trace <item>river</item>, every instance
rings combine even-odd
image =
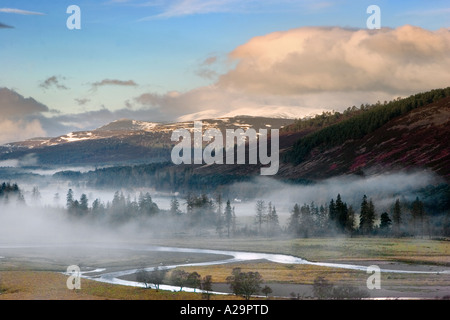
[[[241,262],[246,262],[260,260],[265,260],[277,263],[286,264],[302,264],[361,271],[368,272],[368,266],[349,264],[318,262],[313,262],[297,257],[291,255],[250,252],[222,250],[217,250],[190,248],[169,247],[161,246],[148,246],[142,247],[127,247],[131,250],[159,251],[166,252],[197,253],[231,256],[227,259],[220,259],[213,261],[193,263],[187,263],[164,266],[165,270],[183,266],[203,266]],[[123,279],[123,277],[135,273],[139,269],[131,269],[109,272],[105,269],[98,269],[93,271],[81,272],[81,276],[88,279],[108,283],[139,287],[144,287],[143,283]],[[380,272],[392,273],[415,274],[450,274],[450,270],[435,270],[431,271],[415,270],[392,269],[380,268]],[[160,289],[165,290],[178,291],[179,287],[167,285],[161,285]],[[189,292],[200,291],[192,288],[183,287],[183,290]],[[154,270],[154,267],[144,269],[150,271]],[[213,292],[217,294],[227,294],[222,292]],[[91,277],[92,273],[98,273]]]

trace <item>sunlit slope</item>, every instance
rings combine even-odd
[[[366,174],[379,173],[398,170],[419,169],[429,169],[444,177],[449,178],[450,172],[450,88],[440,90],[436,90],[387,104],[375,107],[368,111],[356,115],[349,119],[317,131],[300,139],[288,150],[284,154],[285,164],[280,170],[280,175],[288,177],[298,177],[321,178],[343,174]]]
[[[32,165],[102,165],[106,164],[113,165],[125,165],[171,161],[171,151],[176,142],[171,141],[172,132],[177,129],[185,129],[192,130],[195,122],[191,121],[168,123],[159,123],[121,119],[91,131],[85,131],[73,132],[53,138],[37,138],[24,141],[12,142],[0,147],[0,160],[20,160],[28,156],[32,161]],[[294,119],[238,116],[232,117],[202,120],[203,129],[216,128],[222,131],[225,137],[225,129],[241,129],[246,130],[250,128],[257,130],[261,128],[269,128],[278,129],[293,123]]]

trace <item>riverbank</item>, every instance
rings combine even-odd
[[[184,246],[195,245],[216,249],[210,250],[178,248],[155,248],[154,238],[145,245],[140,242],[136,244],[127,243],[120,246],[108,245],[98,245],[43,247],[36,246],[26,247],[16,247],[0,246],[0,271],[15,272],[14,276],[20,278],[20,269],[25,274],[39,270],[64,272],[68,265],[77,264],[84,271],[91,271],[97,268],[104,268],[105,270],[89,274],[90,280],[83,277],[83,281],[96,280],[99,284],[108,285],[108,289],[97,289],[105,297],[121,299],[125,295],[118,295],[114,293],[120,286],[112,284],[116,279],[131,280],[136,269],[160,266],[180,268],[190,272],[196,271],[203,276],[212,274],[214,285],[213,290],[221,292],[231,292],[224,281],[234,267],[240,267],[244,271],[258,271],[273,291],[272,296],[312,298],[312,285],[315,279],[321,277],[336,286],[345,286],[359,290],[367,290],[366,281],[369,275],[365,272],[368,265],[377,265],[383,270],[392,270],[381,274],[381,290],[370,290],[369,296],[375,298],[442,298],[450,295],[450,277],[447,266],[449,254],[449,243],[445,241],[438,241],[410,239],[381,239],[361,238],[359,239],[340,239],[334,242],[329,239],[304,239],[284,240],[244,239],[212,239],[207,242],[196,239],[186,239],[182,242]],[[324,258],[323,260],[303,261],[301,251],[307,256]],[[286,253],[296,252],[296,255],[264,254],[273,250]],[[240,251],[238,255],[235,251],[230,252],[230,247],[245,250],[254,249],[259,252]],[[5,282],[13,274],[4,274],[3,287]],[[175,244],[177,239],[170,239],[164,243]],[[111,281],[110,285],[98,281]],[[62,288],[68,291],[63,280]],[[228,247],[226,251],[217,250],[224,247]],[[14,289],[8,289],[10,294],[14,293]],[[411,256],[413,250],[418,256]],[[145,296],[135,293],[145,300]],[[401,273],[407,269],[410,273]],[[139,291],[143,288],[134,288]]]
[[[81,279],[81,290],[69,290],[66,285],[67,277],[60,273],[43,271],[0,271],[0,300],[202,300],[202,294],[186,292],[176,292],[160,290],[152,290],[141,288],[104,283],[86,279]],[[213,300],[233,300],[242,298],[231,296],[215,295],[210,297]]]

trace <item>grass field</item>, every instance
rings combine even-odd
[[[175,246],[216,249],[274,253],[278,253],[292,255],[312,261],[326,262],[330,261],[383,260],[410,263],[419,263],[450,266],[450,241],[439,240],[419,239],[369,238],[324,238],[290,239],[279,240],[270,238],[214,239],[184,238],[182,239],[154,239],[150,240],[153,244]]]
[[[0,271],[0,300],[198,300],[202,299],[202,295],[198,293],[164,291],[164,290],[147,289],[118,285],[108,284],[86,279],[81,279],[81,289],[77,290],[68,290],[66,284],[67,276],[55,272],[35,271]],[[240,297],[219,295],[212,295],[211,300],[224,299],[241,299]]]
[[[364,265],[379,264],[383,269],[402,262],[402,267],[410,267],[416,270],[447,269],[450,265],[450,241],[415,239],[364,238],[320,239],[212,239],[186,238],[184,239],[152,239],[145,242],[151,245],[160,245],[261,252],[291,254],[311,261],[351,263]],[[160,300],[194,300],[202,298],[201,294],[138,288],[108,284],[82,279],[82,290],[67,290],[66,283],[67,277],[61,273],[71,260],[65,260],[71,255],[67,252],[61,253],[52,251],[52,255],[43,256],[33,251],[26,251],[7,254],[0,252],[4,258],[0,260],[0,299],[49,299],[88,300],[93,299]],[[259,271],[267,284],[280,286],[288,284],[311,285],[318,276],[322,277],[334,284],[363,286],[368,276],[365,272],[308,265],[277,264],[263,260],[240,263],[195,267],[178,267],[190,272],[196,271],[203,276],[212,275],[214,283],[224,283],[234,267],[239,267],[244,271]],[[119,270],[124,268],[156,265],[163,260],[170,263],[182,263],[188,256],[173,253],[131,252],[121,251],[97,252],[89,250],[85,252],[81,251],[73,255],[77,258],[76,263]],[[430,291],[439,288],[450,293],[450,274],[405,274],[383,273],[381,280],[385,288],[395,287],[400,291],[411,292],[415,290]],[[190,260],[199,261],[213,259],[207,255],[200,255],[196,257],[189,255]],[[239,297],[218,295],[212,299],[235,299]]]

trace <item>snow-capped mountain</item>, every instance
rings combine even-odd
[[[100,165],[110,163],[150,162],[170,160],[170,150],[174,144],[171,140],[171,135],[174,129],[182,129],[193,130],[195,121],[188,121],[169,123],[163,123],[140,121],[129,119],[119,119],[94,130],[73,132],[57,137],[42,137],[16,142],[12,142],[0,147],[0,160],[19,159],[24,156],[31,153],[39,159],[37,164],[58,165],[87,164]],[[278,129],[293,123],[294,119],[273,118],[242,116],[202,120],[203,130],[216,128],[225,133],[225,129],[241,129],[246,130],[250,128],[258,129]]]

